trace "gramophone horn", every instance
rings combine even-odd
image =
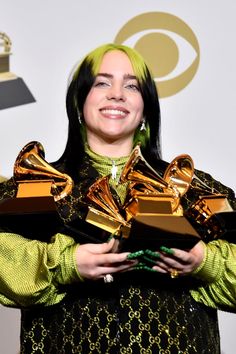
[[[124,219],[120,214],[119,208],[115,202],[115,201],[110,191],[109,184],[109,176],[106,176],[99,178],[95,183],[91,185],[88,191],[87,196],[88,199],[97,205],[104,211],[114,218],[119,221],[123,224],[125,224],[125,220]]]
[[[16,181],[29,180],[42,180],[49,179],[53,181],[52,185],[54,192],[57,190],[57,187],[63,187],[62,191],[57,194],[54,194],[54,200],[57,201],[61,199],[70,194],[73,187],[73,181],[69,175],[60,172],[54,168],[48,163],[44,159],[45,155],[44,150],[42,144],[36,141],[32,141],[23,147],[16,159],[14,166],[13,174]]]
[[[166,182],[170,185],[172,185],[176,187],[181,197],[186,193],[189,188],[193,178],[194,174],[194,164],[192,159],[189,155],[184,154],[177,156],[168,166],[163,177]]]
[[[180,205],[179,191],[173,183],[170,183],[160,176],[147,162],[142,155],[140,145],[137,145],[133,150],[131,154],[129,159],[125,165],[121,173],[120,182],[124,183],[128,181],[130,182],[126,199],[125,204],[127,211],[129,206],[134,203],[136,199],[140,196],[152,196],[160,199],[162,197],[167,195],[173,199],[171,203],[173,212],[177,211]]]
[[[131,154],[129,159],[125,165],[121,173],[120,180],[121,183],[124,183],[128,181],[150,185],[155,187],[161,190],[168,189],[169,185],[147,162],[142,155],[140,145],[136,145]]]
[[[189,155],[183,154],[178,156],[170,163],[165,172],[163,177],[168,183],[176,186],[179,191],[181,197],[191,188],[208,195],[219,195],[220,193],[209,186],[205,183],[195,174],[194,169],[194,163],[192,159]]]

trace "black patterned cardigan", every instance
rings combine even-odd
[[[220,354],[220,342],[217,315],[217,311],[196,302],[190,294],[189,290],[197,286],[196,280],[187,277],[179,279],[170,279],[163,275],[139,271],[134,271],[115,276],[115,282],[106,285],[101,281],[94,282],[90,281],[81,282],[67,286],[67,295],[59,304],[48,306],[34,306],[22,309],[21,326],[21,353],[66,354],[70,353],[93,354],[143,353],[182,354]],[[59,231],[73,236],[80,243],[95,241],[101,242],[104,235],[94,229],[90,230],[88,225],[77,234],[72,231],[77,229],[86,214],[86,204],[82,201],[88,188],[97,178],[97,174],[91,166],[87,158],[84,165],[79,174],[79,182],[75,184],[71,195],[57,205],[61,221],[52,228],[48,227],[45,233],[45,239],[49,238],[52,234]],[[23,223],[14,225],[3,225],[3,230],[9,229],[30,238],[36,238],[42,236],[42,230],[35,230],[35,225],[31,228]],[[202,172],[196,171],[197,175],[207,184],[228,195],[229,199],[233,197],[233,192],[215,180],[209,175]],[[14,197],[16,187],[13,178],[0,185],[0,199]],[[190,190],[183,198],[182,202],[185,209],[199,197]]]

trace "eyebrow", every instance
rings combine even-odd
[[[106,77],[111,79],[115,76],[114,75],[106,73],[99,73],[95,76],[97,77],[101,77],[99,76]],[[134,75],[129,74],[125,74],[124,77],[125,80],[137,80],[137,77]]]

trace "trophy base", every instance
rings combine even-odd
[[[236,211],[225,211],[227,212],[222,212],[216,213],[209,218],[206,223],[206,226],[208,230],[208,232],[205,237],[203,237],[204,242],[209,242],[213,240],[219,239],[223,239],[231,243],[232,243],[236,244]]]
[[[4,200],[0,203],[0,215],[17,215],[45,213],[50,213],[56,210],[56,207],[55,202],[53,196],[39,196],[37,197],[28,197],[12,198]]]
[[[140,249],[149,248],[155,250],[162,246],[184,249],[190,249],[201,239],[198,233],[184,216],[169,214],[152,214],[142,213],[138,214],[133,218],[131,224],[123,225],[113,218],[109,217],[105,214],[92,208],[91,208],[87,214],[86,221],[98,229],[102,229],[109,233],[113,233],[119,242],[119,250],[135,251]]]
[[[200,236],[184,216],[166,215],[142,214],[138,214],[132,221],[131,227],[129,233],[120,239],[120,247],[122,250],[127,250],[134,251],[140,249],[147,249],[158,250],[159,246],[164,246],[172,248],[177,248],[187,250],[191,249],[196,243],[200,241]]]
[[[22,78],[15,78],[11,80],[1,81],[0,82],[0,109],[4,109],[13,107],[26,104],[35,102],[35,99],[29,90]]]
[[[57,210],[53,196],[43,196],[41,197],[28,197],[14,198],[3,200],[0,204],[0,218],[2,230],[11,233],[16,233],[31,239],[38,239],[42,241],[49,241],[50,237],[57,232],[59,232],[63,224]]]

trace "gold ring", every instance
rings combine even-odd
[[[179,277],[179,273],[178,270],[174,269],[171,269],[169,270],[170,276],[172,279],[177,278]]]

